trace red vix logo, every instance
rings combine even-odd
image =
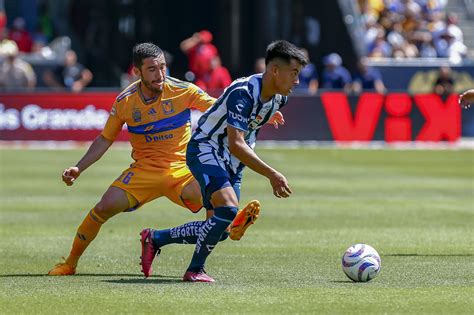
[[[383,108],[388,115],[384,122],[384,137],[387,142],[412,140],[412,123],[409,116],[412,109],[412,98],[406,93],[392,93],[385,96],[372,93],[363,93],[359,98],[356,110],[353,116],[345,93],[322,93],[321,99],[334,140],[339,141],[368,141],[372,139]],[[443,140],[454,141],[460,138],[461,130],[461,112],[456,94],[449,96],[445,103],[436,94],[420,94],[413,97],[415,104],[426,121],[414,140],[421,141],[438,141]]]

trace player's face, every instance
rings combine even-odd
[[[275,87],[277,93],[285,96],[289,95],[294,87],[299,84],[299,80],[298,76],[302,68],[302,66],[299,62],[292,58],[290,64],[282,63],[278,64],[275,70]]]
[[[164,83],[166,76],[166,63],[163,53],[156,58],[150,57],[143,59],[143,64],[139,70],[139,75],[143,84],[150,92],[158,94],[162,92]]]

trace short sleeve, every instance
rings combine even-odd
[[[117,103],[114,103],[110,112],[109,118],[108,118],[103,130],[101,134],[103,137],[109,140],[114,141],[122,129],[123,125],[125,122],[121,119],[120,119],[116,109]]]
[[[207,109],[213,105],[216,100],[216,99],[210,96],[200,88],[193,84],[190,84],[188,88],[189,90],[190,99],[188,105],[189,108],[198,110],[202,112],[206,111]]]
[[[238,89],[230,93],[226,102],[227,106],[227,123],[232,126],[238,129],[245,131],[249,131],[249,126],[248,126],[253,107],[253,100],[248,93],[248,92],[242,89]]]

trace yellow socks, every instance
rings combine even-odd
[[[88,246],[94,239],[97,235],[102,225],[106,220],[102,219],[96,212],[94,207],[88,214],[83,221],[79,227],[75,236],[70,254],[66,260],[66,263],[71,266],[76,267],[78,261],[85,250]]]

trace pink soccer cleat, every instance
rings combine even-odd
[[[152,230],[148,228],[143,230],[140,234],[141,235],[141,239],[142,253],[140,258],[141,260],[140,264],[142,267],[141,271],[142,271],[147,279],[152,273],[152,264],[155,257],[159,255],[161,251],[159,248],[155,248],[153,244],[152,237]]]
[[[215,282],[215,280],[206,274],[206,273],[202,268],[200,271],[196,272],[190,271],[186,271],[186,272],[183,277],[183,281],[196,282],[209,282],[207,283]]]

